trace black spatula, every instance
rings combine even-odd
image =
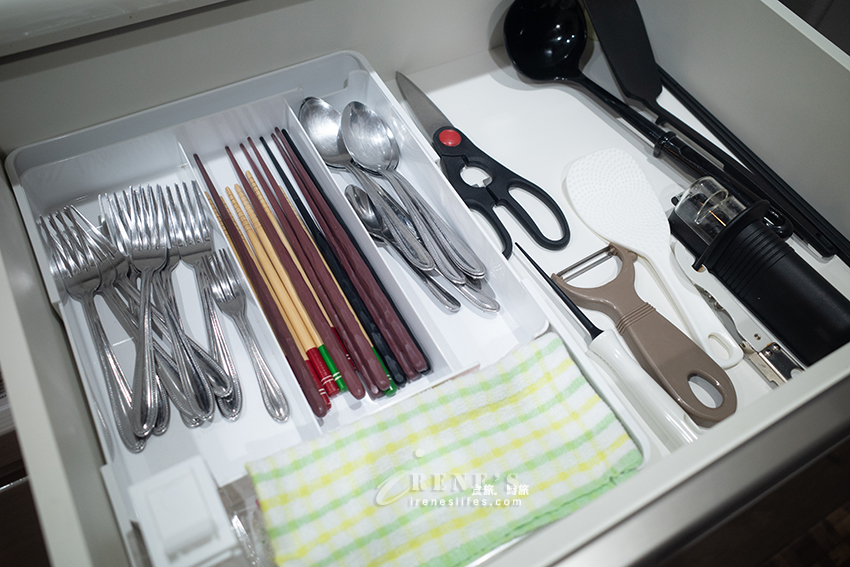
[[[657,99],[662,89],[662,73],[657,65],[639,8],[635,0],[582,0],[616,80],[625,96],[641,102],[663,122],[667,122],[719,162],[728,176],[737,186],[729,189],[736,190],[748,202],[764,197],[772,203],[773,211],[767,218],[777,226],[777,234],[788,236],[793,229],[823,256],[830,256],[838,252],[846,262],[849,250],[835,244],[835,229],[819,215],[796,205],[799,196],[783,183],[779,187],[758,168],[751,172],[684,122],[658,104]],[[717,131],[706,123],[730,148],[744,147],[749,155],[755,155],[725,127]],[[742,155],[738,156],[749,167],[753,167]],[[720,123],[712,116],[713,122]]]

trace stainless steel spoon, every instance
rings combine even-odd
[[[349,186],[346,190],[346,196],[369,232],[374,237],[387,241],[392,245],[391,236],[383,225],[377,212],[372,208],[367,194],[355,186]],[[482,285],[483,279],[465,278],[463,283],[455,283],[450,281],[457,291],[473,305],[484,312],[497,312],[500,308],[499,304],[490,294],[485,293]],[[436,293],[435,289],[431,288],[431,284],[437,284],[437,276],[445,276],[436,268],[430,272],[424,272],[416,269],[423,277],[427,277],[426,283],[438,299],[442,300]],[[440,285],[440,294],[450,295]],[[457,301],[454,297],[450,296],[453,303]]]
[[[369,234],[377,241],[385,242],[398,250],[398,246],[394,239],[392,234],[388,229],[387,224],[375,208],[368,194],[360,188],[350,184],[344,192],[347,199]],[[460,308],[460,302],[433,278],[430,273],[423,271],[411,265],[412,270],[423,282],[427,288],[444,307],[451,312],[457,312]]]
[[[342,112],[341,132],[342,138],[350,155],[361,167],[378,173],[390,182],[406,208],[426,248],[434,259],[438,270],[453,284],[463,284],[466,280],[466,274],[475,277],[484,277],[484,265],[456,233],[439,217],[404,176],[396,170],[400,157],[400,150],[392,131],[380,116],[363,103],[355,101],[348,104]]]
[[[355,177],[362,188],[367,192],[385,221],[405,259],[417,268],[428,271],[434,268],[435,264],[433,259],[418,240],[416,233],[411,231],[403,220],[407,214],[394,207],[394,203],[379,185],[375,182],[362,170],[355,165],[342,139],[340,130],[341,116],[337,110],[320,98],[308,97],[303,102],[299,111],[299,119],[308,136],[327,165],[345,169]]]

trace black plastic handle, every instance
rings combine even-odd
[[[433,138],[434,148],[440,156],[446,177],[467,206],[481,213],[497,231],[503,244],[503,255],[509,258],[512,251],[512,241],[508,232],[494,211],[494,207],[498,205],[505,207],[540,246],[550,250],[562,250],[570,241],[570,232],[564,213],[553,198],[538,186],[508,169],[473,144],[463,133],[451,126],[436,131]],[[543,234],[536,222],[510,193],[511,189],[523,190],[544,204],[553,214],[559,226],[561,236],[554,240]],[[485,188],[471,186],[462,179],[461,172],[468,167],[479,168],[491,178]]]

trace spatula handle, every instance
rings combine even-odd
[[[682,285],[674,276],[676,272],[669,255],[663,256],[659,255],[651,261],[657,275],[662,282],[667,293],[673,302],[695,342],[719,365],[725,369],[733,367],[743,359],[743,352],[738,343],[726,330],[721,322],[701,299],[694,292],[693,297],[687,297]],[[717,342],[722,348],[718,349],[714,347],[713,341]]]

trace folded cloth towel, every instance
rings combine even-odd
[[[492,549],[546,523],[565,516],[632,475],[643,460],[640,452],[611,410],[581,375],[560,338],[551,333],[518,348],[490,367],[455,378],[329,434],[248,464],[278,565],[399,565],[463,566]]]

